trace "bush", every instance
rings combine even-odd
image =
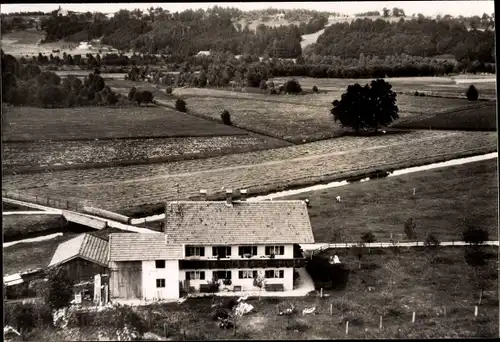
[[[478,245],[488,240],[489,236],[488,231],[484,229],[471,226],[469,226],[464,230],[463,235],[463,240],[467,243]]]
[[[312,90],[314,93],[318,93],[319,91],[317,86],[315,84],[312,88]]]
[[[170,86],[166,88],[166,93],[167,95],[171,95],[173,91],[173,88]]]
[[[288,80],[284,85],[283,91],[284,89],[285,93],[296,94],[302,92],[302,89],[299,83],[299,82],[294,79],[290,80]]]
[[[425,242],[424,243],[425,246],[438,246],[440,245],[440,241],[438,239],[433,233],[429,233],[426,238]]]
[[[230,113],[226,110],[224,110],[221,115],[221,119],[223,123],[223,124],[228,125],[232,125]]]
[[[13,303],[5,305],[4,311],[5,315],[5,325],[10,325],[17,329],[21,329],[29,331],[36,327],[48,326],[52,326],[53,319],[52,316],[51,309],[48,305],[42,304],[31,304]]]
[[[89,315],[89,319],[94,327],[99,328],[105,327],[115,331],[118,330],[122,330],[126,328],[131,331],[140,335],[144,334],[147,331],[145,322],[134,310],[131,306],[121,305],[102,311],[93,313]],[[109,337],[116,338],[116,335]]]
[[[474,85],[470,85],[466,93],[466,96],[469,101],[475,101],[477,100],[479,95],[478,91]]]
[[[267,90],[268,86],[267,87],[267,82],[265,80],[261,80],[259,87],[262,90]]]
[[[187,112],[186,102],[182,99],[181,100],[180,98],[176,100],[175,106],[176,110],[180,111],[181,112]]]
[[[228,309],[224,308],[219,306],[220,307],[216,307],[214,312],[212,316],[212,318],[214,321],[221,320],[229,318],[229,313]]]
[[[417,91],[415,91],[414,96],[419,96],[419,92]]]
[[[62,268],[56,267],[58,268],[53,269],[48,272],[48,279],[45,283],[45,287],[41,288],[42,295],[45,301],[45,303],[49,304],[51,308],[55,309],[59,309],[68,306],[70,302],[73,297],[73,282],[68,276],[66,271]]]

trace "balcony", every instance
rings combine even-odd
[[[306,262],[305,258],[285,259],[275,259],[268,258],[264,259],[237,259],[205,260],[179,260],[179,269],[230,269],[232,268],[237,269],[260,268],[273,268],[304,267]]]

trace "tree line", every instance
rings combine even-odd
[[[70,75],[63,79],[52,71],[43,71],[39,66],[32,64],[20,64],[13,56],[6,54],[2,51],[1,55],[2,77],[2,101],[17,106],[21,105],[51,107],[67,107],[93,105],[116,105],[120,100],[120,96],[113,92],[110,87],[106,85],[98,69],[86,76],[83,81],[74,76]]]
[[[381,19],[373,20],[367,18],[355,20],[351,23],[339,23],[328,26],[315,44],[308,46],[303,53],[305,58],[314,54],[322,56],[335,56],[345,58],[355,58],[362,54],[381,57],[397,54],[405,54],[422,57],[431,57],[446,54],[452,54],[457,61],[472,61],[477,60],[484,63],[494,63],[494,50],[495,34],[493,30],[468,29],[463,20],[451,18],[438,20],[422,18],[407,20],[402,18],[397,22],[391,22]]]

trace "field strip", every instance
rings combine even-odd
[[[350,248],[354,247],[373,248],[403,247],[421,247],[425,246],[425,241],[414,241],[412,242],[381,242],[365,243],[361,244],[358,242],[330,243],[331,244],[325,243],[303,244],[300,245],[303,250],[312,251],[322,251],[327,249],[336,248]],[[440,242],[438,246],[468,246],[473,244],[463,241],[449,241],[445,242]],[[499,246],[499,241],[497,240],[491,241],[485,241],[479,245],[495,246]]]
[[[265,162],[257,164],[251,164],[235,166],[231,166],[215,169],[175,174],[176,177],[182,177],[199,175],[207,172],[233,171],[248,168],[262,167],[282,164],[292,162],[300,162],[322,158],[331,156],[344,155],[349,153],[381,149],[402,144],[399,142],[394,144],[381,145],[370,147],[360,148],[344,151],[335,152],[323,154],[317,154],[303,157]],[[163,179],[171,177],[173,175],[161,175],[159,176],[139,178],[120,181],[120,183],[123,184],[141,182],[150,182],[148,181]],[[102,183],[94,183],[78,184],[74,186],[88,187],[90,186],[111,185],[116,183],[114,182],[104,182]],[[423,137],[425,138],[416,139],[412,142],[420,142],[430,140],[435,140],[435,137]]]
[[[59,213],[50,211],[15,211],[11,212],[2,212],[2,215],[6,216],[13,215],[60,215]]]
[[[3,248],[5,248],[16,244],[23,243],[29,243],[43,241],[53,239],[59,236],[61,236],[64,234],[62,233],[53,233],[55,234],[51,234],[43,236],[32,238],[21,240],[13,241],[11,242],[3,243]]]

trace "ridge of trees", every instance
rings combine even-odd
[[[215,7],[206,11],[200,10],[171,13],[160,8],[150,9],[147,13],[137,10],[133,11],[121,10],[111,18],[99,13],[90,16],[72,14],[67,16],[53,15],[42,22],[42,26],[48,34],[45,41],[49,42],[63,38],[69,38],[78,32],[78,38],[85,36],[89,39],[102,37],[102,42],[121,50],[132,50],[144,53],[175,54],[184,57],[195,54],[199,51],[226,51],[236,55],[248,53],[254,53],[260,56],[267,55],[280,58],[294,58],[301,55],[300,43],[301,35],[318,31],[328,23],[328,13],[314,12],[306,24],[304,20],[300,25],[272,27],[261,24],[253,32],[247,24],[244,28],[238,21],[244,14],[239,9]],[[350,23],[337,23],[327,27],[316,43],[308,47],[305,58],[313,53],[322,56],[332,55],[344,58],[358,57],[362,53],[380,57],[404,53],[415,56],[428,57],[443,54],[453,54],[458,61],[466,59],[493,63],[494,35],[494,18],[484,13],[483,17],[474,16],[470,18],[445,16],[438,19],[427,19],[422,14],[409,20],[401,19],[397,22],[389,22],[385,20],[358,19]],[[283,12],[289,20],[300,18],[299,12]],[[405,12],[399,9],[393,16],[400,16]],[[268,13],[282,13],[279,9]],[[478,28],[486,29],[483,33]]]

